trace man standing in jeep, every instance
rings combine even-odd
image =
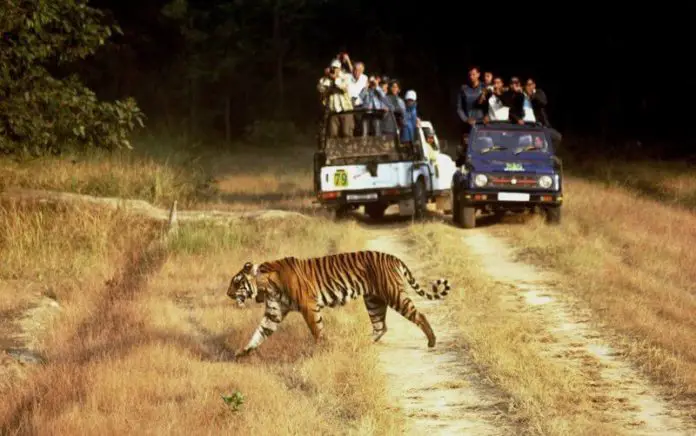
[[[484,87],[480,80],[480,70],[476,67],[472,67],[469,71],[468,76],[469,82],[461,87],[457,102],[457,113],[461,122],[462,146],[465,142],[465,140],[476,121],[481,121],[485,115],[479,102],[480,97],[483,91]]]
[[[559,144],[563,136],[555,129],[551,125],[546,110],[548,100],[545,92],[541,89],[537,88],[535,80],[532,78],[528,78],[525,85],[525,93],[530,100],[536,121],[540,122],[545,127],[546,127],[555,145]]]
[[[509,122],[522,125],[524,123],[525,113],[524,109],[525,95],[523,92],[522,86],[518,77],[513,76],[510,81],[510,86],[507,92],[503,94],[503,102],[509,109]]]
[[[394,119],[398,125],[398,128],[402,126],[403,121],[406,109],[405,101],[399,96],[400,90],[399,83],[394,79],[389,85],[389,92],[386,97],[388,108],[394,113]],[[397,125],[394,125],[394,121],[391,117],[387,117],[382,127],[382,134],[396,134],[397,130]]]
[[[480,102],[484,87],[480,80],[480,72],[477,66],[469,69],[468,77],[469,82],[461,87],[457,101],[457,113],[460,119],[461,133],[461,138],[459,154],[456,161],[457,166],[460,166],[466,153],[466,145],[471,127],[478,121],[482,121],[485,115],[484,108],[485,104],[481,104]]]
[[[338,113],[354,110],[349,94],[349,82],[346,74],[341,71],[341,62],[335,59],[331,64],[328,74],[320,79],[317,88],[322,97],[325,106],[329,112]],[[339,136],[339,129],[343,137],[349,137],[353,136],[354,123],[353,114],[343,114],[332,116],[329,125],[329,136],[334,137]]]

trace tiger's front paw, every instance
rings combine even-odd
[[[247,356],[251,351],[251,349],[240,349],[235,353],[234,358],[236,359]]]

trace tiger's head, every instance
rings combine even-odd
[[[255,296],[255,302],[259,303],[264,302],[263,293],[259,291],[256,277],[259,265],[253,264],[251,262],[247,262],[239,272],[232,277],[227,292],[227,296],[236,300],[238,307],[244,307],[246,299],[250,299]]]

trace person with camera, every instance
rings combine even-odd
[[[360,106],[362,103],[360,96],[361,91],[366,88],[368,84],[368,78],[366,74],[364,74],[365,66],[363,62],[357,62],[353,64],[348,53],[343,52],[338,54],[337,59],[342,64],[347,66],[349,86],[349,95],[354,106],[355,107]]]
[[[547,96],[543,90],[537,88],[535,80],[532,78],[528,78],[525,85],[525,93],[528,97],[531,103],[531,106],[536,120],[540,122],[548,130],[555,144],[560,143],[562,136],[558,131],[551,126],[546,110],[548,102]]]
[[[353,114],[341,114],[341,112],[352,111],[353,105],[349,93],[349,80],[347,74],[342,72],[341,68],[341,64],[339,60],[333,60],[326,74],[319,80],[317,88],[321,96],[326,111],[340,114],[331,117],[329,125],[329,135],[333,137],[338,136],[340,131],[341,136],[348,137],[353,136],[354,123]]]
[[[386,113],[389,109],[389,103],[383,90],[380,84],[380,77],[370,76],[368,80],[368,86],[361,91],[359,97],[362,104],[360,107],[368,111],[362,115],[362,135],[367,137],[371,127],[375,137],[381,135],[382,122]]]
[[[512,123],[523,125],[525,121],[525,103],[526,97],[523,91],[521,83],[518,77],[513,76],[510,81],[510,86],[507,92],[503,93],[502,98],[503,104],[508,107],[508,120]]]
[[[485,103],[487,105],[486,116],[486,121],[490,120],[495,121],[507,121],[509,117],[509,108],[503,103],[503,96],[508,90],[508,88],[504,86],[504,82],[500,76],[495,76],[492,82],[492,90],[486,93],[488,97]]]
[[[398,128],[402,128],[406,106],[404,100],[399,96],[400,92],[400,86],[397,80],[392,80],[388,85],[388,92],[386,95],[386,101],[389,112],[390,110],[394,115],[394,117],[387,117],[383,120],[381,128],[381,134],[387,134],[396,135]]]

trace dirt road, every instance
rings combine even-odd
[[[389,395],[410,419],[408,423],[410,434],[451,435],[507,435],[517,433],[505,417],[507,406],[504,396],[482,378],[471,363],[464,350],[458,349],[455,339],[456,330],[447,316],[448,311],[444,300],[426,300],[413,295],[413,302],[428,318],[439,341],[434,349],[427,349],[425,337],[417,327],[395,312],[390,311],[387,323],[390,331],[379,342],[381,367],[388,376]],[[436,279],[427,274],[423,264],[414,260],[401,240],[399,230],[384,230],[372,229],[373,236],[367,248],[394,254],[403,259],[420,279],[421,286],[428,286],[424,280]]]
[[[623,434],[648,435],[696,435],[696,423],[687,416],[689,412],[671,404],[663,398],[661,391],[641,374],[610,345],[609,334],[591,325],[591,315],[577,302],[555,289],[556,277],[514,259],[514,249],[505,242],[484,229],[465,231],[453,228],[452,232],[460,232],[463,248],[470,250],[479,258],[485,272],[498,284],[510,311],[542,321],[552,338],[544,352],[544,357],[581,370],[591,381],[592,398],[605,419],[621,428]],[[429,319],[438,337],[438,343],[434,350],[428,350],[420,330],[392,311],[388,321],[390,329],[379,345],[382,369],[388,376],[392,400],[410,419],[408,425],[412,434],[470,434],[484,435],[516,434],[514,424],[507,419],[507,402],[504,394],[487,381],[456,342],[456,327],[447,315],[446,301],[428,301],[414,297],[417,306]],[[432,280],[432,270],[438,270],[411,257],[399,229],[372,227],[373,236],[367,248],[388,252],[403,258],[414,270],[419,280]]]
[[[592,318],[589,312],[581,308],[579,303],[555,289],[556,276],[541,271],[530,265],[514,260],[514,249],[502,240],[489,234],[484,228],[462,232],[462,240],[467,248],[479,258],[484,269],[500,286],[510,306],[511,311],[522,312],[542,321],[553,338],[546,351],[546,358],[560,360],[566,365],[580,368],[593,382],[593,396],[605,411],[611,421],[621,426],[627,434],[696,435],[696,423],[690,421],[685,410],[681,410],[662,399],[659,388],[650,383],[609,345],[608,334],[600,331],[591,325]]]

